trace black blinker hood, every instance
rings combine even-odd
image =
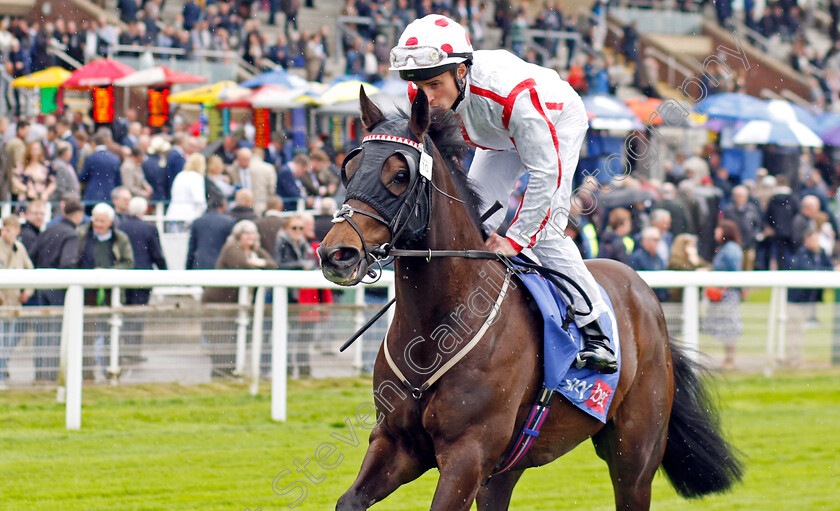
[[[391,246],[395,244],[398,238],[405,243],[410,243],[423,237],[428,226],[431,212],[431,188],[429,180],[420,175],[421,149],[431,154],[432,144],[427,134],[424,138],[424,142],[421,147],[408,126],[409,121],[404,118],[382,122],[366,137],[361,147],[349,153],[342,164],[341,177],[347,191],[346,200],[355,199],[372,207],[388,224],[391,235]],[[382,181],[381,174],[386,160],[397,153],[405,158],[409,169],[410,179],[406,191],[400,195],[393,194]],[[356,172],[348,179],[346,175],[346,163],[360,153],[360,159]]]

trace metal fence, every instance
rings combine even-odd
[[[200,384],[218,380],[253,376],[254,307],[234,304],[202,304],[189,296],[179,300],[144,306],[106,307],[85,307],[83,337],[83,379],[85,384],[102,383],[118,384],[161,383]],[[351,376],[370,372],[381,340],[384,336],[386,319],[382,318],[349,350],[339,354],[338,347],[378,310],[379,304],[336,303],[327,305],[290,305],[288,312],[288,376],[295,378],[317,378]],[[27,307],[22,309],[0,307],[0,381],[7,386],[58,385],[62,312],[60,307]],[[268,378],[271,370],[270,333],[272,329],[271,308],[268,304],[262,323],[262,342],[259,365],[262,378]],[[379,301],[377,296],[368,301]]]
[[[146,306],[90,307],[85,309],[83,360],[84,383],[134,384],[171,382],[193,384],[253,376],[254,307],[234,304],[202,304],[190,296]],[[330,305],[290,305],[288,315],[288,342],[287,373],[290,378],[324,378],[370,374],[386,328],[386,319],[382,318],[350,349],[340,354],[337,348],[379,309],[379,296],[362,305],[348,304],[346,298]],[[840,303],[787,304],[783,337],[777,331],[772,349],[768,350],[768,334],[774,326],[770,321],[770,302],[747,302],[740,305],[742,333],[736,340],[738,370],[754,372],[765,371],[768,367],[790,369],[827,367],[832,363],[833,349],[840,339]],[[0,379],[8,386],[56,385],[58,380],[62,308],[27,307],[23,309],[0,308]],[[699,331],[699,350],[713,369],[721,366],[724,342],[714,334],[712,308],[719,306],[704,297],[700,302]],[[262,379],[268,379],[271,368],[270,333],[272,329],[271,308],[268,304],[263,321],[259,366]],[[678,302],[663,304],[671,338],[682,339],[683,305]],[[240,330],[245,339],[244,350],[237,350]],[[759,297],[767,297],[766,293],[756,289]]]

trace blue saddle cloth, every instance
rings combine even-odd
[[[582,347],[582,337],[577,327],[572,321],[567,331],[562,328],[563,320],[566,316],[567,306],[556,286],[537,273],[522,273],[517,275],[530,292],[543,316],[544,322],[544,384],[546,388],[557,391],[581,410],[605,423],[607,414],[619,379],[622,359],[613,305],[605,290],[599,284],[599,289],[610,311],[601,315],[600,322],[604,333],[609,337],[616,354],[619,370],[611,374],[602,374],[590,368],[578,369],[572,366],[576,356]]]

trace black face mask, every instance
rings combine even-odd
[[[382,218],[388,226],[391,234],[390,242],[393,247],[398,238],[404,243],[408,244],[423,237],[428,226],[431,212],[431,188],[430,184],[432,161],[430,152],[432,145],[428,136],[424,137],[424,144],[418,143],[408,127],[408,121],[403,119],[384,122],[365,137],[361,148],[356,149],[347,155],[342,165],[341,178],[347,190],[346,200],[355,199],[372,207]],[[397,196],[382,182],[381,173],[386,160],[396,154],[402,155],[409,169],[409,182],[405,192]],[[358,168],[351,178],[347,178],[345,167],[348,161],[356,156],[360,158]]]

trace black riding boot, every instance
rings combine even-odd
[[[576,358],[575,365],[578,369],[586,367],[596,370],[601,373],[614,373],[618,369],[616,357],[613,350],[610,346],[609,340],[602,330],[599,321],[595,320],[580,329],[584,342],[583,348],[578,354]]]

